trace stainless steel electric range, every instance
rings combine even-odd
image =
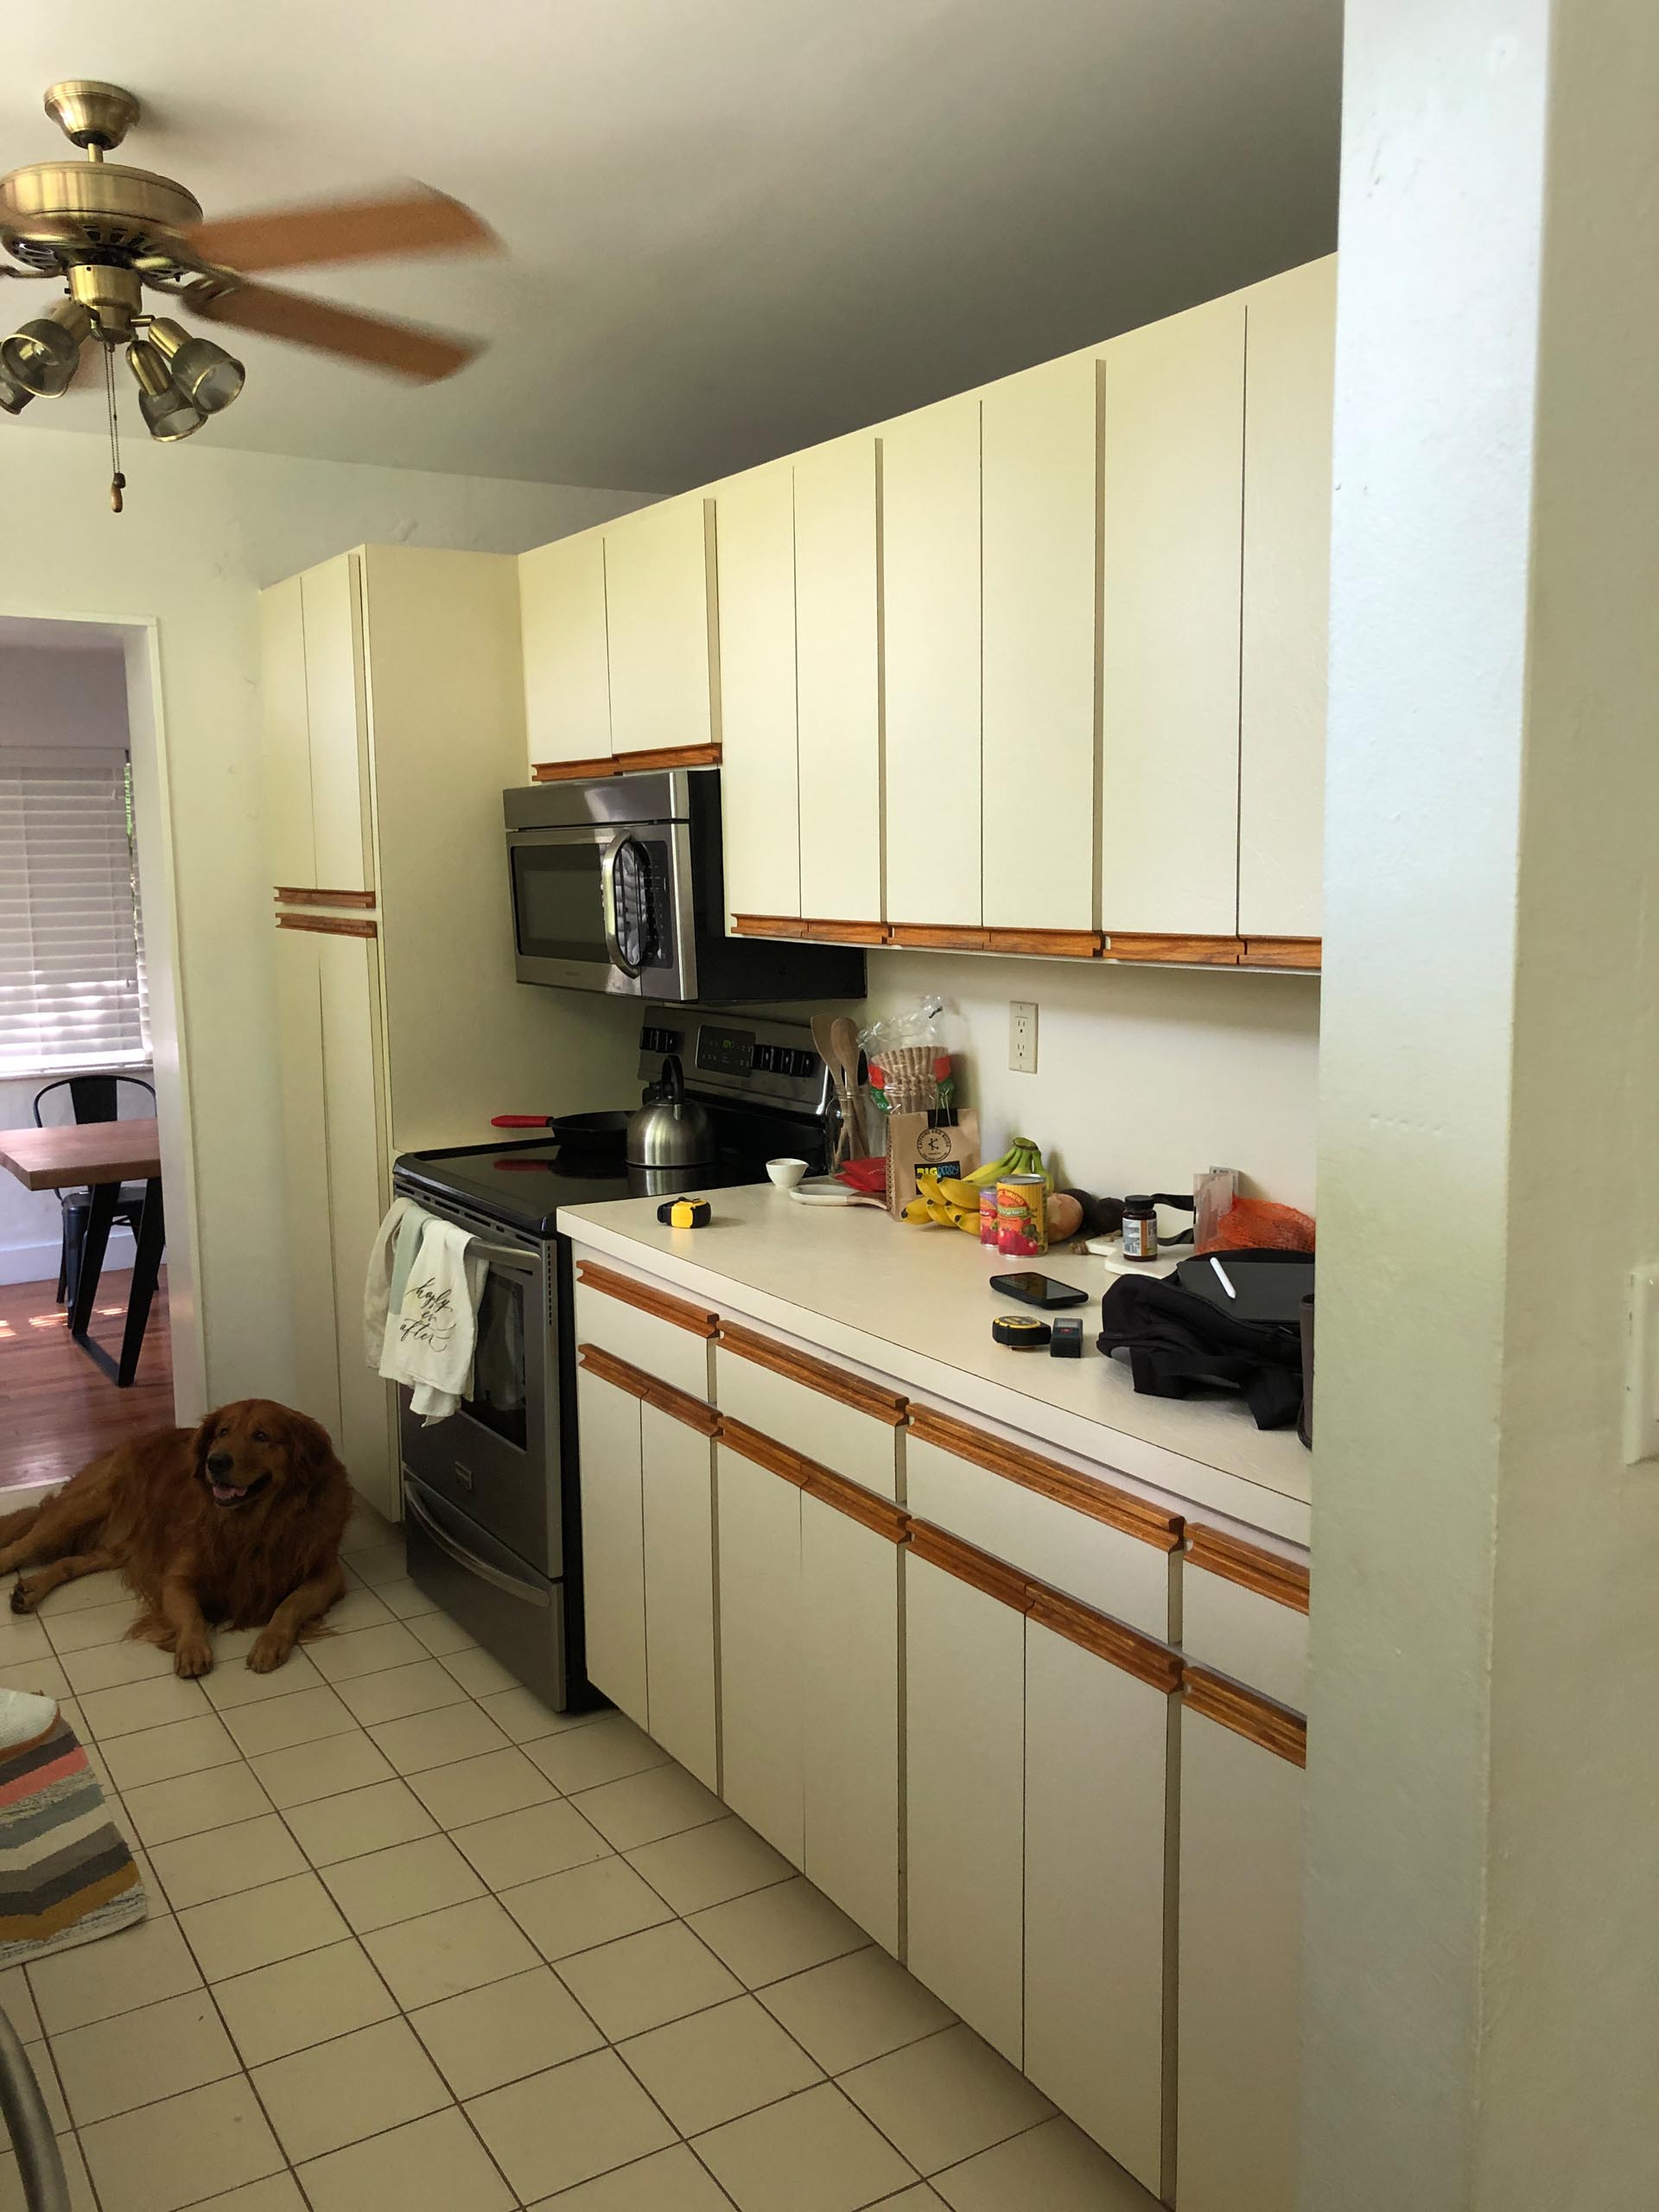
[[[806,1027],[670,1007],[654,1010],[640,1037],[639,1076],[653,1082],[671,1052],[683,1061],[687,1094],[702,1104],[714,1126],[715,1158],[700,1170],[638,1170],[584,1142],[540,1140],[404,1154],[394,1164],[394,1187],[434,1214],[472,1230],[488,1266],[480,1300],[474,1391],[454,1416],[428,1427],[410,1413],[408,1390],[400,1390],[400,1446],[410,1577],[527,1686],[558,1711],[597,1701],[584,1673],[571,1249],[559,1230],[560,1209],[619,1198],[728,1187],[764,1180],[766,1160],[785,1154],[805,1158],[813,1173],[827,1166],[833,1140],[832,1090]]]

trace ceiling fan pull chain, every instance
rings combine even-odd
[[[119,514],[124,512],[124,494],[126,480],[120,466],[119,436],[112,347],[105,345],[106,392],[112,472],[110,490],[110,502],[112,513]]]

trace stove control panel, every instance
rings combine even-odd
[[[830,1089],[827,1070],[804,1026],[760,1020],[741,1022],[678,1007],[671,1014],[641,1027],[639,1073],[649,1083],[660,1078],[662,1058],[672,1052],[681,1058],[688,1089],[715,1096],[786,1106],[793,1110],[823,1115],[829,1106]]]

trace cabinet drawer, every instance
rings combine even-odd
[[[714,1312],[649,1282],[585,1259],[578,1262],[575,1311],[577,1342],[594,1344],[683,1392],[707,1402],[709,1396],[709,1347],[717,1325]]]
[[[1279,1703],[1300,1711],[1305,1709],[1309,1578],[1306,1566],[1202,1524],[1187,1527],[1182,1587],[1182,1646],[1201,1665],[1255,1688]]]
[[[749,1329],[722,1320],[716,1354],[717,1401],[724,1413],[890,1501],[897,1497],[897,1434],[906,1408],[903,1396]]]
[[[944,1415],[912,1407],[906,1451],[906,1503],[912,1513],[1033,1578],[1163,1642],[1170,1636],[1172,1555],[1180,1539],[1180,1518],[1157,1506]]]

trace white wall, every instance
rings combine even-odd
[[[68,649],[9,641],[0,619],[0,747],[125,747],[127,741],[125,675],[118,637],[112,632],[107,644]],[[0,1284],[56,1280],[60,1247],[60,1208],[55,1193],[28,1192],[10,1175],[0,1175]],[[46,1077],[0,1079],[0,1128],[27,1127],[32,1122],[34,1097]],[[117,1269],[131,1264],[131,1233],[123,1227],[111,1232],[105,1265]]]
[[[172,1224],[193,1213],[199,1250],[194,1283],[170,1261],[175,1314],[199,1314],[206,1344],[206,1379],[179,1378],[181,1414],[191,1418],[198,1389],[216,1400],[253,1392],[284,1396],[292,1384],[282,1209],[270,908],[260,757],[256,589],[357,543],[372,541],[514,552],[643,504],[637,494],[298,460],[214,448],[210,428],[188,445],[162,448],[130,441],[125,513],[107,508],[107,453],[100,440],[23,423],[0,426],[0,614],[153,621],[166,778],[154,778],[135,727],[135,776],[149,946],[158,959],[167,918],[156,915],[154,858],[164,848],[171,868],[188,1058],[178,1065],[166,1049],[164,995],[152,995],[162,1145]]]
[[[996,1157],[1013,1132],[1027,1135],[1058,1157],[1065,1181],[1102,1195],[1144,1189],[1188,1190],[1194,1171],[1217,1165],[1241,1168],[1262,1195],[1313,1211],[1319,985],[1313,977],[892,951],[868,955],[869,1014],[885,1013],[932,991],[946,998],[946,1036],[965,1058],[963,1103],[979,1108],[986,1157]],[[1039,1068],[1033,1076],[1007,1070],[1008,1001],[1016,998],[1039,1003]]]

